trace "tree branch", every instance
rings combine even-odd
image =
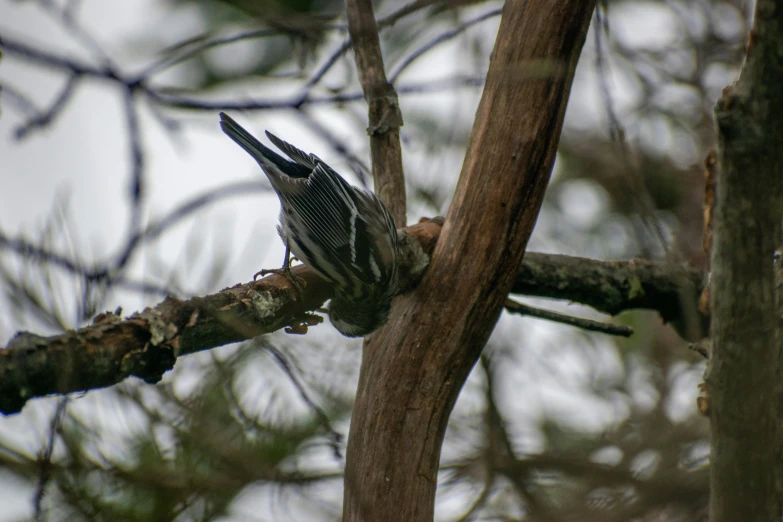
[[[587,305],[612,316],[629,309],[650,309],[659,311],[664,322],[671,323],[683,338],[693,341],[703,339],[709,328],[709,318],[699,313],[697,305],[700,293],[706,284],[706,275],[701,271],[683,264],[660,263],[637,259],[626,261],[608,262],[569,256],[529,253],[520,267],[520,271],[511,293],[567,300]]]
[[[303,302],[294,301],[289,282],[285,277],[273,275],[260,281],[236,286],[212,295],[184,300],[168,298],[158,305],[125,319],[111,313],[98,316],[92,326],[51,337],[43,337],[24,332],[17,335],[5,349],[0,349],[0,412],[7,414],[19,412],[28,399],[55,393],[67,393],[114,385],[132,374],[150,382],[157,382],[164,372],[172,368],[177,357],[262,335],[290,325],[297,326],[314,319],[308,313],[319,308],[330,295],[329,286],[306,267],[296,266],[293,273],[306,280]],[[678,304],[680,271],[669,265],[641,261],[604,262],[564,256],[530,253],[517,270],[515,291],[533,296],[565,299],[589,305],[601,311],[612,309],[614,313],[637,308],[653,308],[666,317],[672,317],[669,307]],[[405,250],[403,282],[406,291],[414,288],[428,264],[441,230],[438,220],[430,220],[405,228]],[[689,269],[689,279],[696,285],[705,278],[698,270]],[[644,289],[643,297],[627,290],[638,286]],[[592,267],[589,279],[577,267]],[[698,294],[701,286],[695,286],[693,292]]]
[[[24,332],[14,337],[6,349],[0,351],[0,412],[17,413],[29,398],[54,393],[64,393],[110,386],[133,374],[151,383],[158,382],[165,371],[171,369],[178,356],[243,340],[274,331],[288,325],[317,322],[307,312],[316,308],[330,297],[330,287],[311,271],[296,266],[293,273],[305,279],[308,291],[304,301],[293,301],[289,282],[282,276],[273,276],[261,281],[233,287],[212,295],[183,301],[170,297],[158,305],[124,319],[112,313],[99,314],[92,326],[47,338]]]
[[[377,27],[371,1],[367,0],[346,0],[347,19],[358,72],[364,95],[369,107],[369,125],[367,131],[370,138],[372,169],[376,193],[386,205],[398,226],[404,226],[406,222],[406,201],[399,129],[403,123],[396,91],[386,78]]]

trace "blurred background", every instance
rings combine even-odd
[[[351,182],[371,187],[365,105],[349,50],[342,2],[337,0],[81,0],[19,0],[0,3],[0,249],[0,345],[22,329],[46,336],[88,324],[97,313],[121,307],[126,315],[159,302],[165,295],[200,296],[248,280],[258,269],[280,266],[284,249],[275,231],[279,203],[254,161],[219,131],[217,111],[225,110],[258,136],[266,129],[327,161]],[[361,341],[342,338],[327,322],[303,336],[279,334],[183,357],[156,387],[132,378],[109,389],[30,401],[18,415],[0,418],[0,521],[45,520],[169,521],[327,521],[340,519],[345,445],[361,354]],[[708,423],[694,408],[704,363],[656,313],[633,310],[615,319],[634,328],[633,337],[620,339],[539,320],[504,314],[455,407],[442,451],[436,520],[645,520],[698,520],[706,516]],[[611,0],[600,2],[577,70],[552,180],[528,250],[611,260],[643,258],[707,268],[702,246],[703,159],[713,140],[712,109],[722,89],[737,77],[749,26],[750,2],[701,0]],[[375,3],[387,73],[398,91],[405,125],[401,130],[410,222],[445,213],[458,177],[499,21],[502,1],[383,0]],[[526,303],[588,318],[608,320],[591,309],[570,303],[521,298]],[[20,243],[50,253],[49,257],[21,255]]]

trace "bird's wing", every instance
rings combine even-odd
[[[308,180],[306,189],[300,192],[284,195],[302,220],[309,229],[318,234],[320,240],[329,250],[333,255],[344,256],[350,247],[351,239],[351,225],[356,219],[358,212],[350,197],[350,191],[354,189],[335,172],[322,162],[315,166]]]
[[[321,162],[315,155],[306,153],[300,149],[279,138],[270,132],[266,131],[267,136],[273,144],[295,162],[300,165],[308,168],[312,170],[315,169],[317,164]]]

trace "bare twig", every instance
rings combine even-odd
[[[19,111],[30,117],[37,117],[41,111],[33,101],[24,93],[15,87],[6,83],[0,83],[0,94],[9,99],[18,107]]]
[[[623,325],[616,325],[567,315],[526,305],[518,302],[511,299],[507,299],[504,306],[507,311],[516,314],[534,317],[577,327],[586,330],[626,337],[633,335],[633,329]]]
[[[52,0],[38,0],[38,4],[63,26],[78,41],[102,61],[104,65],[111,68],[115,67],[114,63],[110,56],[105,51],[103,46],[86,30],[79,23],[76,16],[75,5],[60,7]]]
[[[0,48],[9,53],[23,57],[36,64],[53,68],[72,73],[72,74],[125,83],[116,73],[111,67],[96,67],[92,65],[83,63],[77,60],[59,55],[51,51],[40,49],[26,43],[21,42],[4,35],[0,37]]]
[[[463,515],[458,518],[456,522],[468,522],[474,519],[479,510],[484,507],[492,491],[492,484],[491,475],[488,475],[488,477],[483,484],[479,493]]]
[[[503,9],[494,9],[465,22],[452,29],[443,33],[424,44],[409,55],[399,64],[391,74],[389,79],[390,83],[394,84],[402,72],[416,60],[440,44],[444,42],[448,41],[462,33],[471,27],[483,21],[500,15]]]
[[[80,79],[80,75],[72,74],[68,78],[65,84],[58,95],[48,109],[43,112],[39,113],[34,117],[18,127],[15,132],[16,139],[22,139],[28,135],[31,131],[45,127],[54,119],[58,116],[60,112],[71,98]]]
[[[357,92],[318,96],[311,95],[309,89],[295,96],[280,100],[250,100],[246,101],[201,99],[190,97],[180,93],[173,93],[162,87],[152,87],[146,84],[148,77],[145,73],[129,77],[121,74],[111,67],[96,67],[71,58],[61,56],[51,51],[41,49],[5,36],[0,36],[0,48],[9,53],[25,58],[38,65],[56,69],[78,78],[88,77],[118,84],[127,90],[133,90],[144,94],[150,103],[169,107],[205,110],[209,111],[224,110],[269,110],[285,108],[299,108],[305,105],[322,105],[358,101],[364,98],[364,94]],[[405,85],[397,88],[397,92],[407,94],[430,93],[462,87],[473,87],[483,85],[485,78],[481,76],[456,76],[445,79]],[[309,80],[310,87],[316,84],[327,69],[325,65],[321,71]],[[24,106],[29,113],[33,104],[22,102],[19,106]],[[12,89],[7,90],[13,94]]]
[[[68,19],[72,19],[76,17],[81,6],[83,0],[67,0],[64,5],[62,11],[64,18]]]
[[[267,192],[271,190],[266,180],[252,180],[232,183],[206,192],[182,203],[176,207],[167,215],[148,226],[131,239],[132,242],[146,242],[161,236],[166,231],[204,207],[229,198],[240,196],[254,195]]]
[[[172,52],[182,50],[181,54],[173,56],[167,56],[145,69],[138,77],[148,78],[200,54],[209,49],[246,40],[280,35],[282,30],[271,28],[263,28],[244,31],[236,34],[208,39],[203,36],[188,39],[169,48]],[[319,83],[322,78],[331,68],[351,47],[351,41],[349,37],[337,48],[305,84],[306,91]],[[393,25],[402,18],[432,4],[432,0],[421,1],[417,0],[377,21],[379,30],[387,28]],[[348,28],[341,24],[330,24],[322,29],[336,31],[344,31]]]
[[[148,293],[162,296],[173,295],[172,289],[157,284],[129,279],[120,274],[112,275],[106,267],[99,264],[94,268],[89,268],[79,260],[70,258],[28,241],[22,238],[9,238],[0,231],[0,249],[8,249],[21,256],[40,263],[50,264],[66,270],[82,277],[89,282],[100,282],[109,285],[122,287],[135,292]]]
[[[138,119],[138,112],[134,100],[134,88],[127,87],[124,94],[125,110],[128,132],[128,140],[130,148],[130,157],[131,173],[129,200],[130,198],[130,213],[129,222],[130,232],[129,237],[137,236],[142,227],[142,208],[144,193],[144,158],[141,141],[141,132]],[[129,260],[133,250],[132,244],[130,240],[125,250],[121,253],[115,265],[115,271],[123,268]]]
[[[624,178],[628,186],[626,193],[628,197],[636,201],[636,206],[639,210],[640,219],[647,231],[653,235],[659,243],[667,258],[670,258],[670,249],[665,237],[661,223],[655,215],[655,205],[644,182],[640,169],[633,158],[626,139],[626,134],[622,123],[616,112],[613,98],[609,88],[608,79],[610,72],[605,61],[603,46],[603,37],[609,32],[608,19],[601,8],[596,8],[594,17],[596,21],[594,32],[595,48],[595,62],[601,95],[609,122],[610,137],[619,149],[621,159],[627,170],[628,177]],[[648,250],[645,241],[640,237],[642,249]]]
[[[196,56],[210,49],[221,46],[252,39],[269,37],[279,35],[281,31],[274,29],[264,28],[262,29],[254,29],[230,35],[208,39],[204,37],[191,38],[184,42],[179,43],[169,48],[170,54],[157,61],[142,71],[140,76],[144,78],[148,78]],[[181,54],[173,54],[181,50]],[[194,44],[201,42],[198,46]]]
[[[340,93],[332,95],[318,96],[309,96],[304,99],[300,96],[280,100],[258,99],[248,99],[244,101],[239,101],[234,98],[225,100],[201,99],[180,94],[172,94],[164,91],[145,88],[145,93],[154,101],[168,107],[214,111],[270,110],[301,107],[305,105],[324,105],[358,101],[364,99],[364,95],[359,92]],[[439,80],[407,84],[396,88],[398,94],[423,94],[448,90],[460,87],[477,87],[484,84],[485,76],[458,75],[453,77]]]
[[[328,416],[321,407],[316,404],[310,397],[307,391],[294,371],[292,365],[282,351],[267,343],[266,348],[272,355],[280,367],[290,380],[297,390],[301,398],[309,408],[313,411],[322,427],[326,430],[334,456],[338,461],[342,461],[343,457],[341,447],[343,436],[335,430],[332,426]]]
[[[351,47],[351,42],[350,38],[346,38],[342,43],[328,58],[325,62],[310,78],[305,84],[305,92],[302,96],[302,100],[305,100],[309,93],[310,89],[320,82],[325,75],[331,68]]]
[[[385,28],[394,25],[399,20],[421,9],[429,6],[436,2],[433,0],[413,0],[396,11],[378,20],[378,25],[379,29]]]
[[[51,421],[48,434],[47,444],[39,459],[39,471],[38,480],[33,498],[34,517],[37,522],[43,522],[46,518],[43,511],[43,503],[46,487],[51,477],[52,468],[52,464],[51,460],[57,434],[60,428],[68,400],[68,397],[62,397],[59,401]]]

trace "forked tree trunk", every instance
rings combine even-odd
[[[519,267],[549,180],[574,73],[594,7],[595,1],[508,0],[505,5],[491,62],[456,192],[428,271],[415,293],[396,298],[389,324],[366,342],[348,444],[343,521],[432,521],[434,512],[434,501],[441,446],[450,413],[461,388],[492,331]]]

